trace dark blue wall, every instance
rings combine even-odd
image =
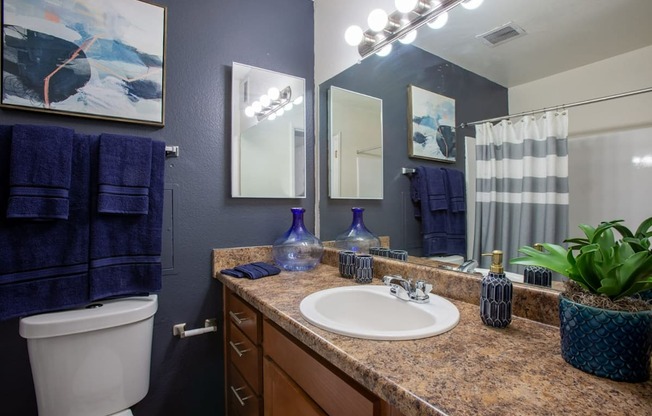
[[[411,254],[420,255],[420,225],[414,218],[409,193],[409,178],[401,173],[401,167],[415,167],[421,165],[446,167],[465,171],[464,158],[464,136],[476,136],[473,128],[457,129],[457,156],[455,164],[419,159],[409,159],[408,154],[408,86],[412,85],[455,99],[457,124],[508,114],[507,89],[480,76],[411,45],[402,45],[396,42],[390,55],[386,57],[372,56],[351,67],[320,85],[319,92],[320,193],[321,239],[331,240],[349,227],[352,217],[351,206],[365,207],[364,220],[368,228],[377,235],[390,236],[392,248],[409,249]],[[383,99],[383,140],[384,196],[383,200],[328,199],[328,89],[331,85]]]
[[[287,230],[291,223],[290,206],[306,207],[306,225],[312,230],[314,225],[314,184],[310,180],[314,167],[314,102],[313,2],[309,0],[167,0],[154,2],[168,7],[166,70],[166,126],[162,128],[35,113],[17,110],[0,110],[0,124],[26,123],[64,126],[86,133],[110,132],[148,136],[182,148],[179,159],[169,159],[166,168],[166,185],[176,184],[174,207],[174,270],[164,278],[155,321],[151,379],[149,395],[133,409],[135,414],[144,416],[173,415],[223,415],[224,394],[221,322],[220,332],[181,340],[172,336],[172,325],[186,321],[188,329],[203,326],[204,319],[221,316],[221,286],[210,275],[212,248],[271,244],[275,238]],[[306,199],[230,199],[230,98],[231,66],[234,61],[306,78],[308,192]],[[36,416],[36,405],[25,341],[18,335],[18,320],[0,322],[0,415]]]

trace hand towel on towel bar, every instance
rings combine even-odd
[[[108,134],[102,134],[99,139],[98,212],[102,213],[125,214],[148,214],[148,209],[152,154],[152,140],[148,138]]]
[[[151,163],[150,182],[148,192],[148,208],[147,215],[116,215],[98,212],[97,207],[97,186],[91,185],[92,198],[90,228],[90,295],[93,300],[114,296],[155,292],[161,288],[161,252],[162,222],[165,155],[165,143],[158,141],[151,141]],[[99,138],[91,142],[92,160],[97,161],[99,154]],[[97,184],[98,171],[91,179]],[[91,165],[97,166],[96,162]]]
[[[18,218],[40,220],[68,219],[69,213],[69,192],[71,177],[71,168],[73,137],[73,131],[65,128],[49,126],[15,125],[12,130],[9,176],[9,200],[6,212],[7,218]]]
[[[21,219],[7,219],[4,215],[0,215],[0,320],[80,306],[89,302],[88,290],[89,210],[90,165],[89,142],[86,136],[74,135],[72,150],[71,168],[75,173],[71,178],[70,184],[68,221],[28,221]],[[9,185],[9,167],[10,159],[9,150],[12,127],[0,126],[0,209],[3,213],[7,206],[7,196]]]

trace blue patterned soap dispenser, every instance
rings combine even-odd
[[[526,266],[524,270],[524,283],[542,286],[551,287],[552,285],[552,270],[539,266]],[[543,245],[536,243],[533,247],[539,251],[543,251]]]
[[[500,250],[495,250],[490,254],[482,254],[492,256],[492,261],[489,273],[482,279],[481,284],[480,311],[481,318],[484,324],[498,328],[505,328],[511,323],[512,315],[512,282],[506,277],[502,263],[503,261],[503,252]]]

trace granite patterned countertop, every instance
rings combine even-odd
[[[585,415],[652,415],[652,383],[622,383],[589,375],[567,364],[560,355],[558,327],[515,316],[510,326],[505,329],[490,328],[481,323],[478,305],[450,298],[460,311],[460,322],[453,330],[430,338],[405,341],[376,341],[353,338],[323,330],[307,322],[299,311],[300,301],[306,296],[322,289],[355,284],[352,280],[341,278],[336,267],[322,263],[310,272],[283,272],[278,275],[257,280],[239,279],[221,275],[218,270],[251,261],[267,261],[271,258],[268,248],[213,250],[214,276],[270,319],[318,354],[374,393],[395,406],[405,415],[554,415],[558,414]],[[381,284],[377,278],[373,284]]]

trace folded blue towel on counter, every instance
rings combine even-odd
[[[11,147],[9,165],[9,199],[6,211],[7,218],[17,218],[37,220],[69,219],[69,193],[70,189],[73,143],[73,130],[59,127],[23,125],[15,125],[12,130],[11,137]]]
[[[257,279],[262,277],[275,275],[279,274],[281,270],[276,266],[263,262],[255,262],[237,266],[232,269],[224,269],[219,272],[233,277],[242,278],[246,277],[252,279]]]
[[[70,177],[68,221],[26,221],[0,216],[0,320],[80,306],[90,302],[88,290],[89,210],[90,163],[89,143],[85,136],[74,135],[72,147],[71,169],[76,173]],[[9,149],[12,138],[10,126],[0,126],[0,211],[5,211],[8,203],[10,159]]]
[[[98,212],[102,213],[123,214],[131,215],[135,214],[146,215],[148,211],[152,155],[152,139],[141,137],[107,134],[102,134],[99,139],[98,207]]]
[[[90,298],[95,300],[114,296],[156,292],[161,289],[161,254],[164,189],[165,142],[151,140],[151,159],[146,165],[150,167],[147,208],[146,215],[116,215],[100,212],[98,208],[99,200],[95,197],[99,191],[98,183],[99,171],[94,173],[91,180],[90,239]],[[91,140],[91,166],[98,166],[100,139],[95,135]]]

